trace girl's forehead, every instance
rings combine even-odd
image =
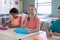
[[[34,8],[34,6],[29,6],[29,8]]]
[[[10,15],[18,15],[14,13],[13,13]]]
[[[60,11],[60,9],[57,10]]]
[[[34,6],[29,6],[28,9],[34,9]]]

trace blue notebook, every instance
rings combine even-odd
[[[17,34],[28,34],[28,29],[26,28],[16,28],[15,31]]]

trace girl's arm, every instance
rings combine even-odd
[[[60,33],[54,32],[53,35],[58,36],[60,36]]]
[[[6,26],[10,26],[11,21],[10,20],[6,23],[1,25],[5,27]]]
[[[37,24],[36,29],[29,29],[28,32],[31,33],[38,32],[40,30],[39,25],[40,24]]]
[[[27,19],[22,22],[22,26],[20,27],[25,28],[27,24]],[[23,22],[24,22],[24,23],[23,24]]]

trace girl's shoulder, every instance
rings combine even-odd
[[[28,16],[25,16],[25,18],[28,18]]]
[[[35,21],[39,23],[40,21],[39,17],[36,17]]]
[[[35,18],[38,20],[40,20],[39,17],[36,16]]]
[[[21,19],[23,19],[23,17],[21,16],[17,16]]]

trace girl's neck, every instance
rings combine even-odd
[[[30,18],[34,20],[36,18],[34,16],[30,16],[32,17]]]
[[[15,18],[19,17],[17,16],[15,17],[13,18]]]

